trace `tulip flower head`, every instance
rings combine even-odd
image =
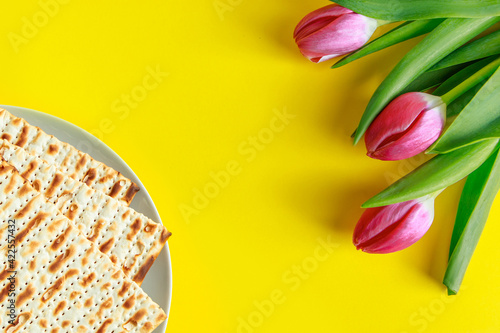
[[[420,239],[427,231],[430,227],[432,223],[434,215],[434,200],[435,196],[427,196],[422,198],[380,207],[370,208],[366,209],[362,215],[355,228],[353,236],[353,243],[357,249],[369,253],[374,253],[379,254],[396,252],[405,249]]]
[[[367,130],[365,136],[365,142],[368,156],[376,159],[385,160],[402,160],[416,155],[424,151],[428,148],[438,139],[442,132],[446,121],[446,105],[440,97],[424,93],[416,92],[411,92],[402,95],[393,100],[375,119]]]
[[[319,9],[308,14],[299,22],[294,31],[294,38],[298,46],[301,53],[310,60],[316,63],[325,61],[333,58],[337,56],[346,54],[356,50],[365,44],[370,38],[378,26],[377,20],[358,14],[348,9],[338,5],[332,4]]]

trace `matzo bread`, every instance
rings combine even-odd
[[[66,217],[73,221],[75,225],[85,237],[94,242],[101,251],[109,256],[114,263],[121,267],[127,276],[140,285],[171,234],[163,225],[152,220],[99,191],[90,188],[86,185],[59,172],[56,167],[28,153],[21,148],[3,140],[0,146],[0,156],[17,170],[22,177],[29,181],[32,186],[46,196],[50,202],[54,203]]]
[[[165,313],[131,280],[125,276],[121,269],[113,264],[108,257],[100,252],[94,243],[87,240],[70,221],[60,213],[55,205],[46,201],[45,197],[34,189],[10,166],[3,161],[0,165],[0,235],[2,242],[0,248],[0,262],[4,262],[0,268],[0,330],[8,333],[21,332],[150,332],[167,318]],[[8,238],[8,222],[11,218],[15,221],[16,255],[13,269],[9,267],[7,243],[3,241]],[[16,300],[16,317],[11,324],[5,310],[11,298]],[[12,276],[11,270],[16,270],[15,281],[15,295],[9,292],[12,280],[7,279]]]
[[[95,160],[89,155],[80,151],[68,143],[62,142],[53,136],[44,132],[39,128],[28,124],[24,119],[16,117],[4,109],[0,109],[0,138],[8,141],[23,148],[30,153],[56,166],[60,171],[69,176],[85,183],[89,186],[129,205],[136,193],[139,189],[137,185],[113,169]]]

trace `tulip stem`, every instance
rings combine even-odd
[[[441,97],[444,103],[448,105],[456,99],[488,77],[492,75],[500,65],[500,57],[491,62],[487,65],[482,68],[451,90],[442,96]]]
[[[377,18],[376,22],[377,20],[377,25],[378,27],[389,24],[394,23],[399,21],[394,21],[382,20],[378,20]]]
[[[441,189],[436,191],[430,194],[429,193],[429,198],[430,196],[433,200],[434,199],[446,189],[447,188],[443,188]]]

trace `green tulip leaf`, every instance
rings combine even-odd
[[[444,153],[484,140],[491,138],[500,138],[500,67],[496,71],[460,113],[443,135],[437,140],[429,150],[430,153]]]
[[[406,54],[380,85],[372,97],[360,121],[354,140],[355,145],[359,141],[371,123],[387,104],[397,96],[408,85],[421,74],[458,47],[495,23],[500,21],[499,17],[476,19],[452,18],[444,21],[416,46]]]
[[[433,93],[432,95],[441,96],[447,93],[464,81],[493,61],[497,57],[488,57],[488,58],[478,61],[470,65],[453,75],[440,85]]]
[[[474,97],[477,93],[487,81],[488,80],[483,80],[482,82],[470,89],[459,97],[449,105],[447,107],[446,114],[447,118],[455,117],[457,115],[462,111],[465,107]]]
[[[460,200],[458,210],[450,244],[449,261],[443,282],[447,286],[449,294],[456,294],[459,290],[464,276],[487,220],[489,212],[496,195],[500,189],[500,153],[498,150],[480,167],[469,175],[465,184]]]
[[[442,69],[451,66],[495,55],[500,54],[500,29],[487,35],[475,41],[461,47],[451,53],[433,66],[430,70],[431,71]]]
[[[443,19],[436,19],[432,20],[421,20],[410,22],[406,22],[393,29],[367,44],[361,48],[338,61],[332,68],[337,68],[359,59],[365,56],[410,39],[429,33],[443,21]]]
[[[413,81],[404,89],[399,93],[402,94],[409,92],[418,92],[425,91],[439,85],[444,82],[449,78],[467,66],[473,63],[462,64],[454,66],[447,67],[439,70],[433,71],[428,71],[423,73],[419,76]]]
[[[367,201],[362,206],[363,208],[376,207],[397,203],[419,198],[433,193],[446,188],[464,178],[479,167],[491,154],[494,150],[498,142],[497,138],[480,142],[454,151],[447,154],[437,155],[408,174],[378,194]]]
[[[500,4],[498,0],[396,0],[335,0],[336,3],[350,9],[355,12],[376,19],[393,21],[414,20],[455,17],[460,18],[479,18],[491,16],[500,16]]]

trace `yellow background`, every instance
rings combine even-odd
[[[173,232],[170,244],[174,274],[173,300],[167,332],[265,333],[270,332],[500,332],[500,274],[498,237],[500,230],[500,203],[495,205],[458,297],[447,297],[441,281],[445,269],[448,246],[461,184],[447,190],[437,199],[435,223],[421,242],[402,252],[389,255],[369,255],[355,250],[351,243],[351,232],[361,213],[360,204],[417,165],[419,158],[404,162],[385,163],[367,158],[363,145],[351,146],[350,135],[375,88],[413,42],[392,48],[335,71],[326,64],[313,65],[300,55],[292,39],[293,28],[303,15],[324,5],[326,1],[203,0],[199,1],[98,1],[60,0],[59,7],[43,7],[47,1],[4,1],[1,5],[0,45],[1,55],[0,103],[36,109],[63,118],[97,135],[129,164],[150,192],[166,226]],[[229,167],[233,172],[221,187],[213,187],[212,175]],[[276,112],[293,115],[284,124],[274,120]],[[211,196],[205,203],[194,194],[207,188]],[[189,206],[192,210],[188,219],[180,213]],[[157,82],[147,79],[150,71],[157,73]],[[127,96],[136,96],[126,105]]]

